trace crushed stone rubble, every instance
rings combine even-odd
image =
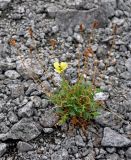
[[[9,0],[0,0],[0,160],[11,160],[15,156],[16,160],[109,160],[131,160],[131,1],[129,0],[73,0],[52,0],[48,1],[36,0],[17,0],[13,1]],[[54,73],[53,64],[56,60],[65,61],[70,64],[65,73],[65,75],[72,84],[77,81],[78,51],[79,49],[81,58],[79,66],[83,67],[82,52],[86,46],[91,32],[91,25],[95,19],[98,21],[98,28],[94,30],[94,39],[92,43],[92,48],[94,52],[94,58],[98,61],[96,81],[96,85],[103,91],[95,95],[95,100],[104,100],[106,107],[101,109],[100,114],[87,129],[84,134],[81,128],[73,128],[67,123],[60,127],[55,127],[59,118],[54,112],[53,107],[44,93],[56,90],[61,81],[61,77],[56,73]],[[86,77],[90,82],[93,73],[92,58],[88,58],[88,71]],[[31,78],[34,74],[39,78],[43,88]],[[115,23],[117,27],[115,36],[113,36],[113,27]],[[110,52],[110,48],[114,37],[115,43]],[[84,31],[81,34],[80,30]],[[17,40],[14,43],[13,39]]]

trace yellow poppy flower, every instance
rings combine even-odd
[[[54,64],[55,71],[60,74],[61,73],[68,67],[68,64],[65,62],[60,62],[62,63],[56,62]]]

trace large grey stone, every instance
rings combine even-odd
[[[113,147],[120,147],[131,146],[131,140],[127,138],[126,137],[126,136],[120,134],[108,127],[104,128],[104,133],[103,137],[102,142],[101,141],[102,146]]]
[[[0,157],[2,157],[4,153],[5,153],[7,149],[7,145],[4,143],[0,143]]]
[[[60,11],[56,13],[56,22],[60,28],[62,30],[66,30],[67,32],[70,28],[74,28],[76,25],[80,25],[82,22],[86,28],[89,28],[92,22],[93,24],[94,20],[97,20],[99,23],[99,27],[103,27],[107,25],[108,23],[108,13],[107,15],[104,9],[104,8],[97,8],[93,9],[88,11],[89,10],[78,10],[72,9],[62,10],[58,10]]]
[[[19,139],[25,141],[29,141],[37,137],[40,133],[40,132],[37,127],[35,123],[36,122],[34,122],[31,120],[26,118],[22,118],[24,119],[21,119],[18,123],[14,124],[10,131],[9,132],[7,136],[9,137],[7,138],[15,139]]]

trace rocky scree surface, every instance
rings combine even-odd
[[[131,1],[129,0],[64,0],[36,1],[30,0],[0,0],[0,160],[28,160],[94,160],[131,160],[131,68]],[[66,61],[70,63],[69,67],[66,72],[66,76],[73,84],[77,78],[78,53],[78,49],[82,52],[86,46],[91,31],[90,27],[94,19],[98,20],[99,24],[99,28],[94,30],[94,39],[92,46],[94,53],[94,58],[98,60],[98,68],[96,81],[96,85],[109,95],[106,105],[107,109],[102,109],[101,114],[88,128],[85,135],[80,128],[72,129],[70,125],[66,124],[60,127],[55,127],[58,118],[54,113],[53,108],[43,91],[48,91],[55,90],[59,85],[61,78],[58,74],[54,73],[53,64],[58,58],[61,61]],[[108,52],[111,45],[113,24],[117,24],[117,29],[115,37],[115,44],[110,53]],[[91,81],[91,76],[93,72],[92,58],[88,59],[88,68],[87,79]],[[43,89],[32,80],[32,69],[39,78],[44,86]],[[52,50],[50,43],[50,39],[55,39],[57,43],[56,48]],[[17,48],[10,45],[10,41],[13,37],[17,42]],[[85,28],[83,34],[80,33],[80,26],[81,22]],[[39,56],[44,67],[42,68],[38,60]],[[21,56],[24,57],[24,65],[21,60]],[[31,36],[31,27],[33,31],[33,39]],[[115,113],[119,114],[122,119],[117,117]],[[32,58],[29,50],[32,49]],[[79,65],[83,66],[82,59]],[[111,109],[114,113],[110,112]]]

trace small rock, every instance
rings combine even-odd
[[[116,0],[101,0],[102,5],[106,11],[109,17],[110,17],[114,16],[115,12],[116,4]]]
[[[20,74],[14,70],[8,70],[5,72],[5,76],[11,79],[16,79],[20,77]]]
[[[57,33],[59,31],[59,27],[57,26],[53,26],[52,28],[52,32],[55,33]]]
[[[101,45],[100,47],[99,45],[97,52],[96,50],[96,55],[98,59],[102,59],[105,58],[106,54],[107,56],[107,47],[105,45]]]
[[[125,128],[124,126],[124,130],[126,134],[130,135],[131,133],[131,125],[129,123]]]
[[[41,116],[40,121],[41,125],[46,128],[50,128],[54,126],[58,121],[59,118],[56,114],[53,109],[49,109],[51,110],[47,111]]]
[[[19,117],[31,117],[33,114],[33,102],[31,101],[29,102],[23,107],[18,110],[18,113]]]
[[[54,131],[53,128],[45,128],[43,129],[44,133],[52,133]]]
[[[15,98],[20,97],[18,96],[24,95],[24,88],[23,84],[19,84],[21,83],[17,84],[9,84],[6,86],[10,89],[11,93],[11,96]]]
[[[78,9],[82,8],[85,4],[85,1],[83,0],[75,0],[75,7]]]
[[[107,75],[114,74],[116,71],[114,67],[112,66],[110,67],[108,67],[107,71]]]
[[[108,148],[110,147],[106,148],[106,151],[109,153],[115,153],[116,152],[116,148],[112,147]]]
[[[69,158],[69,156],[67,150],[63,148],[64,149],[61,149],[51,155],[51,160],[68,160]]]
[[[44,81],[41,83],[42,89],[39,85],[39,89],[43,92],[46,93],[50,93],[51,91],[51,87],[49,82],[48,81]]]
[[[107,160],[120,160],[120,156],[119,158],[118,154],[114,153],[115,154],[107,154],[106,156]]]
[[[7,145],[4,143],[0,143],[0,157],[4,156],[3,155],[7,150]]]
[[[1,122],[0,125],[0,133],[7,133],[9,130],[9,128],[5,122]]]
[[[11,123],[15,123],[18,122],[18,118],[16,114],[12,111],[10,111],[7,116],[9,120]]]
[[[11,0],[0,0],[0,10],[4,10],[7,9],[7,8],[9,4],[10,2],[11,4]]]
[[[11,19],[16,20],[21,20],[22,19],[22,15],[18,13],[15,13],[11,15]]]
[[[95,102],[96,101],[101,101],[99,100],[103,101],[107,100],[109,98],[109,94],[108,93],[100,92],[98,93],[96,93],[94,97]]]
[[[0,135],[0,140],[3,141],[7,140],[9,136],[9,133],[4,133],[6,134],[3,133],[1,134]]]
[[[48,106],[49,102],[47,99],[42,99],[42,103],[41,107],[44,108],[46,108]]]
[[[32,82],[25,93],[25,95],[30,95],[32,92],[37,91],[37,84],[33,83]]]
[[[83,43],[84,40],[83,40],[82,36],[78,33],[74,33],[74,36],[73,36],[75,40],[79,43]]]
[[[53,80],[54,85],[58,87],[59,87],[62,80],[60,76],[61,75],[55,74],[52,80]]]
[[[104,70],[105,69],[105,65],[101,59],[100,62],[98,66],[101,70]]]
[[[121,19],[116,17],[114,17],[112,23],[117,24],[119,26],[123,25],[125,21],[125,19]]]
[[[124,72],[120,74],[120,78],[126,79],[127,80],[131,80],[131,73],[127,71]]]
[[[102,142],[101,141],[102,146],[113,147],[121,147],[130,146],[131,144],[131,140],[130,140],[123,135],[120,134],[108,127],[104,128],[104,133],[103,137]]]
[[[126,154],[125,154],[128,160],[131,159],[131,147],[127,149],[129,150],[126,151]]]
[[[126,66],[128,71],[131,73],[131,58],[130,58],[125,62],[125,66]]]
[[[128,47],[131,52],[131,42],[128,46]]]
[[[40,107],[42,103],[42,101],[40,97],[36,96],[32,96],[31,99],[34,105],[34,107],[39,108],[40,108]]]
[[[18,151],[22,152],[26,152],[34,150],[34,147],[28,143],[20,141],[19,141],[17,145],[17,147]]]
[[[5,118],[5,117],[4,113],[0,113],[0,124]]]
[[[95,153],[93,151],[87,155],[84,160],[95,160]]]
[[[47,11],[48,15],[52,18],[54,18],[58,10],[58,7],[54,6],[49,6],[47,9]]]
[[[75,138],[76,144],[77,146],[84,147],[85,145],[85,144],[81,136],[79,135],[78,134]]]

